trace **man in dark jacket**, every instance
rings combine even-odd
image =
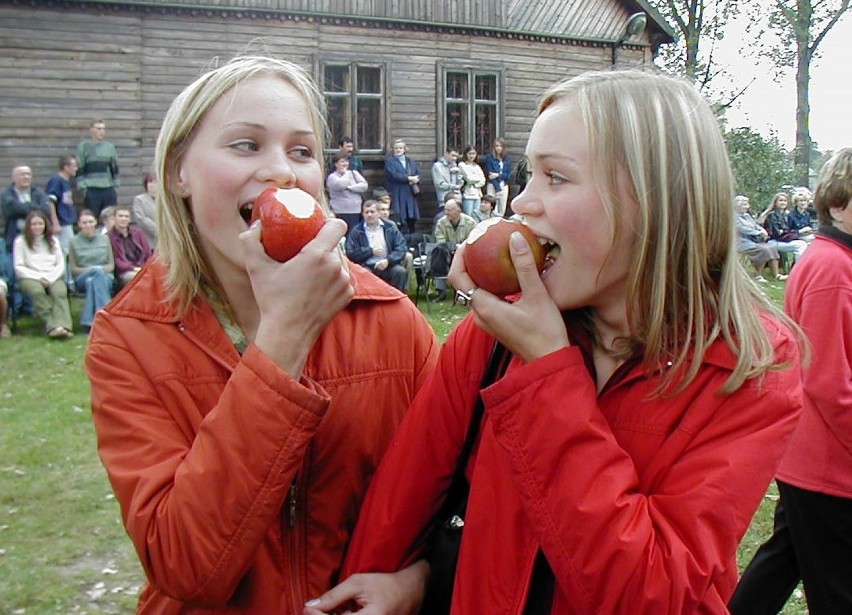
[[[32,310],[32,305],[28,297],[15,288],[15,281],[12,250],[15,238],[24,230],[25,221],[30,212],[37,209],[43,211],[55,227],[57,226],[55,211],[47,195],[41,190],[32,186],[32,171],[30,167],[25,165],[18,165],[13,169],[12,176],[13,182],[3,190],[0,199],[2,204],[3,236],[5,240],[5,249],[0,257],[6,261],[5,265],[9,273],[9,281],[13,310],[17,313],[23,311],[29,314]]]
[[[33,209],[41,209],[51,221],[56,220],[47,195],[43,191],[32,186],[32,172],[29,166],[21,165],[14,168],[12,175],[13,182],[1,194],[3,216],[5,221],[4,236],[6,243],[6,250],[11,253],[14,240],[23,229],[26,218]]]
[[[403,292],[408,288],[408,273],[402,265],[408,250],[404,237],[395,224],[382,220],[379,215],[376,200],[366,200],[362,206],[362,222],[356,225],[350,232],[345,245],[347,256],[354,262],[370,270],[377,276]]]

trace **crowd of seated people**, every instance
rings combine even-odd
[[[764,271],[768,264],[772,279],[782,281],[787,279],[787,275],[781,271],[788,254],[792,256],[792,262],[787,264],[788,268],[798,262],[813,239],[815,234],[813,219],[811,215],[813,210],[811,193],[807,188],[801,187],[794,190],[792,199],[794,206],[791,211],[789,207],[791,199],[787,192],[782,191],[775,194],[766,209],[755,218],[749,211],[750,205],[748,197],[741,195],[735,197],[733,206],[737,233],[737,250],[749,259],[755,269],[755,279],[759,282],[765,282]]]
[[[109,302],[117,289],[116,274],[123,283],[128,282],[154,253],[149,236],[156,240],[156,213],[154,196],[157,188],[156,174],[148,173],[143,180],[145,192],[135,198],[133,208],[122,205],[104,207],[99,216],[86,209],[72,215],[63,209],[61,218],[56,212],[72,198],[63,190],[61,197],[55,197],[56,175],[49,180],[47,192],[32,186],[32,170],[24,164],[13,168],[12,181],[1,193],[3,237],[0,237],[0,339],[11,336],[10,316],[34,314],[41,323],[47,335],[55,339],[67,339],[73,336],[70,300],[72,293],[84,296],[79,325],[84,333],[89,331],[96,312]],[[63,156],[60,172],[73,161],[73,157]],[[66,247],[61,240],[70,230],[71,234]],[[116,257],[117,246],[121,261]]]
[[[749,213],[750,203],[749,198],[739,194],[734,200],[735,223],[737,234],[737,250],[748,257],[756,272],[756,280],[760,282],[766,281],[763,275],[765,268],[769,264],[772,278],[781,281],[786,280],[787,276],[779,272],[779,263],[780,257],[777,248],[769,240],[769,234]]]

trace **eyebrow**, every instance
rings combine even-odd
[[[242,127],[246,127],[264,131],[267,127],[263,124],[247,121],[237,120],[235,121],[226,123],[222,128]],[[313,136],[315,134],[313,130],[307,129],[309,130],[297,130],[293,131],[296,135]]]

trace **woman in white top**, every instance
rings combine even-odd
[[[67,286],[64,281],[65,259],[58,240],[53,234],[47,216],[39,210],[34,210],[27,216],[22,234],[16,238],[13,247],[14,267],[20,289],[32,299],[37,317],[45,324],[45,330],[50,338],[65,339],[73,337]]]
[[[461,179],[463,180],[462,197],[462,202],[463,212],[470,216],[476,211],[478,211],[482,195],[482,189],[486,183],[485,175],[482,169],[476,161],[477,157],[477,150],[469,145],[464,152],[462,161],[458,163]]]
[[[326,185],[329,196],[329,204],[336,217],[343,219],[347,225],[347,235],[355,225],[361,221],[362,194],[368,189],[368,184],[364,177],[357,171],[349,168],[349,158],[344,152],[339,152],[334,157],[334,170],[327,176]]]

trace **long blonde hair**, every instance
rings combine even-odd
[[[729,393],[740,387],[744,381],[777,367],[773,345],[761,321],[761,313],[771,313],[795,331],[799,329],[761,294],[738,261],[731,203],[734,195],[732,173],[718,122],[708,105],[687,82],[657,74],[635,70],[587,73],[555,84],[541,97],[539,114],[558,100],[568,97],[579,107],[586,129],[592,169],[614,240],[627,231],[621,217],[619,173],[625,171],[641,214],[628,281],[628,318],[631,334],[619,351],[625,355],[638,346],[644,348],[645,369],[663,371],[663,380],[658,392],[675,393],[685,388],[696,376],[709,346],[722,337],[737,358],[736,367],[720,392]]]
[[[301,94],[309,112],[312,128],[321,147],[313,154],[323,168],[322,152],[327,141],[326,115],[324,98],[311,78],[302,68],[290,62],[260,55],[238,56],[220,67],[210,70],[198,78],[178,95],[167,112],[157,141],[155,155],[155,168],[160,181],[156,197],[158,228],[158,255],[168,269],[166,280],[170,300],[177,301],[179,313],[183,313],[207,286],[225,303],[225,309],[230,309],[218,279],[201,251],[191,209],[187,200],[181,197],[178,188],[178,174],[182,160],[194,138],[197,128],[211,107],[226,93],[239,84],[259,75],[276,75],[291,85]],[[323,195],[316,195],[327,211]]]

